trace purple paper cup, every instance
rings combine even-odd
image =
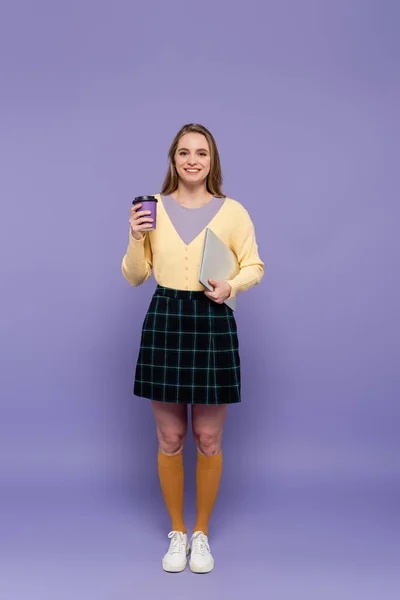
[[[148,227],[146,225],[146,230],[152,230],[156,229],[157,204],[158,201],[156,197],[152,196],[139,196],[134,199],[132,203],[133,205],[140,204],[142,205],[139,211],[150,211],[151,213],[150,215],[146,215],[146,217],[153,218],[154,220],[151,224],[151,222],[147,223]]]

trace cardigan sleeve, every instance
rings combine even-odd
[[[240,272],[233,278],[227,281],[230,285],[232,289],[230,298],[235,297],[240,292],[246,291],[260,282],[264,274],[264,263],[260,258],[258,252],[258,248],[255,235],[255,229],[248,212],[241,206],[241,212],[238,224],[231,236],[232,249],[235,253],[238,260]]]
[[[129,239],[129,243],[126,254],[124,256],[122,262],[122,272],[127,281],[133,286],[136,287],[142,284],[150,277],[152,270],[152,252],[149,237],[146,233],[142,240],[136,240],[130,230]]]

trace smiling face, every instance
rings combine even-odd
[[[169,195],[178,190],[180,182],[187,186],[205,187],[208,193],[220,198],[226,197],[221,190],[223,181],[219,153],[215,140],[211,132],[201,124],[191,123],[183,126],[175,136],[168,152],[169,166],[162,187],[162,195]]]
[[[180,179],[185,183],[198,185],[207,180],[211,165],[211,158],[209,145],[205,136],[198,133],[187,133],[180,138],[178,144],[174,159],[177,172]]]

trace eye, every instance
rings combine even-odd
[[[200,155],[203,156],[207,156],[206,152],[200,152]]]
[[[180,151],[179,154],[181,156],[185,155],[188,153],[185,151]]]

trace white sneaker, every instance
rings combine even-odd
[[[187,538],[187,535],[179,531],[172,531],[168,534],[168,538],[171,540],[168,552],[163,556],[162,563],[163,569],[168,572],[180,572],[186,569],[187,561],[187,555],[190,549]]]
[[[213,570],[214,566],[214,559],[211,553],[208,538],[202,531],[196,531],[191,538],[191,554],[189,564],[190,570],[195,573],[207,573]]]

